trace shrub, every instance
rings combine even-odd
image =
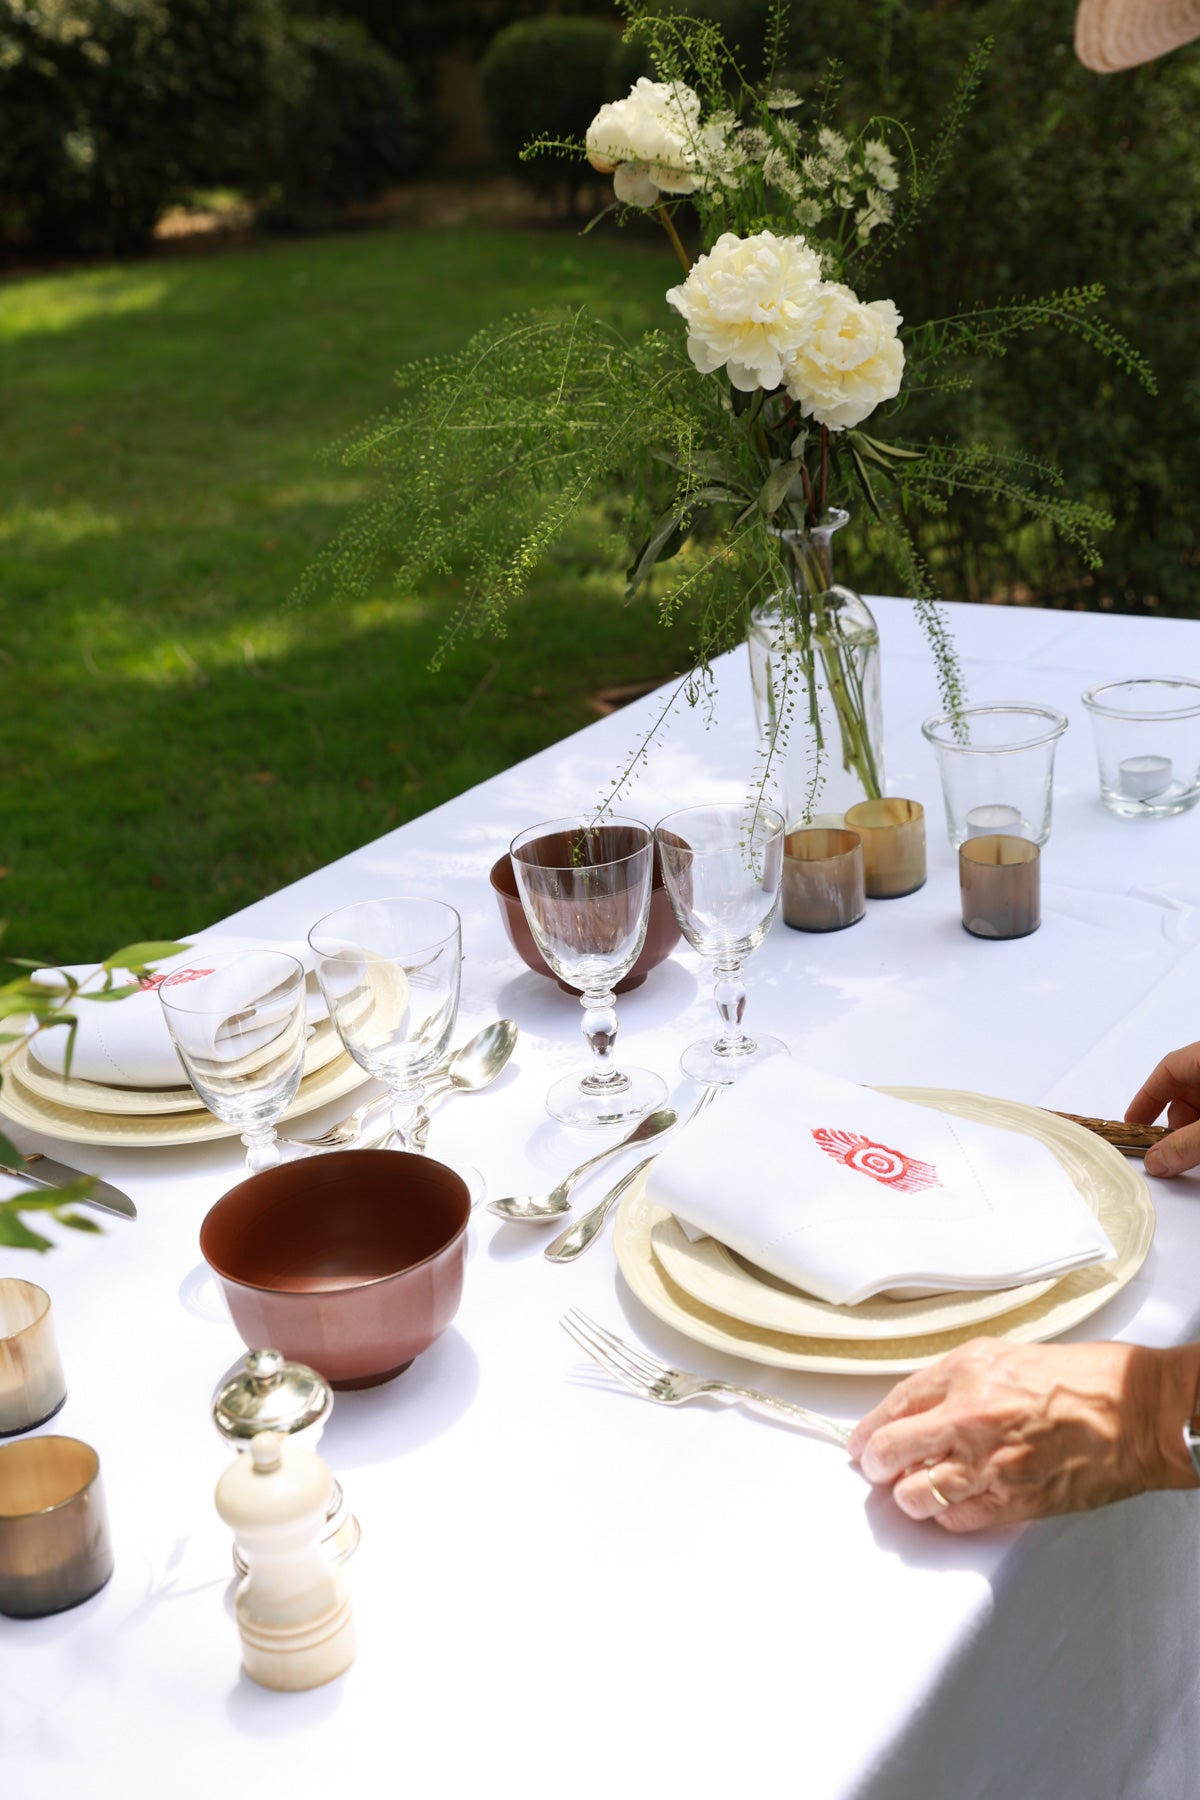
[[[269,108],[285,59],[282,0],[0,0],[0,235],[57,250],[114,253],[144,244],[167,201],[189,186],[242,179],[258,156]]]
[[[321,17],[298,22],[293,31],[303,70],[296,88],[283,105],[278,134],[278,193],[262,214],[265,222],[278,228],[317,229],[337,220],[347,205],[371,200],[417,167],[423,150],[420,115],[408,71],[353,20]]]
[[[589,182],[589,171],[577,158],[542,155],[522,163],[520,151],[537,136],[581,140],[598,109],[613,96],[611,72],[621,44],[614,31],[599,21],[564,16],[517,22],[496,34],[479,65],[489,138],[498,159],[543,192],[564,184],[572,207],[580,188]]]

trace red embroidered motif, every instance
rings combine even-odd
[[[935,1166],[889,1148],[857,1134],[823,1128],[813,1128],[812,1135],[819,1147],[829,1156],[885,1185],[907,1192],[917,1192],[927,1188],[942,1185]]]
[[[155,991],[162,985],[181,985],[214,973],[213,969],[194,968],[176,971],[171,973],[150,975],[142,978],[138,984],[140,991]]]

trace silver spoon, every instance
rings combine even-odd
[[[511,1196],[488,1202],[487,1210],[509,1222],[545,1223],[554,1220],[570,1209],[569,1191],[582,1175],[607,1157],[630,1146],[646,1142],[662,1134],[677,1123],[678,1115],[672,1108],[663,1108],[650,1113],[617,1143],[600,1151],[575,1168],[546,1196]]]
[[[436,1096],[451,1091],[476,1091],[495,1079],[510,1058],[518,1036],[518,1027],[512,1020],[498,1020],[483,1028],[430,1073],[430,1079],[440,1083],[433,1091]],[[365,1101],[351,1114],[313,1139],[291,1137],[285,1141],[308,1148],[325,1149],[347,1146],[355,1143],[367,1114],[387,1103],[388,1095],[384,1093]]]

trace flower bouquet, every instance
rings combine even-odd
[[[1068,331],[1152,386],[1145,363],[1098,315],[1099,285],[917,323],[904,320],[879,283],[884,253],[914,228],[936,192],[987,61],[986,43],[971,56],[927,150],[894,119],[836,126],[837,72],[806,102],[786,80],[781,57],[788,6],[780,0],[770,10],[764,83],[748,84],[717,26],[626,1],[627,37],[642,45],[654,71],[598,113],[582,145],[542,139],[526,152],[574,150],[612,180],[617,219],[652,211],[673,245],[683,277],[665,293],[662,324],[631,339],[584,309],[537,312],[487,329],[457,355],[400,370],[398,410],[343,446],[343,458],[374,476],[373,495],[305,578],[353,591],[389,556],[402,583],[465,564],[465,602],[444,631],[439,660],[465,631],[503,630],[505,603],[521,594],[543,554],[582,509],[619,493],[633,541],[627,592],[694,621],[694,666],[654,720],[603,805],[611,804],[669,718],[680,691],[694,704],[710,695],[713,656],[748,630],[765,743],[759,786],[776,786],[784,747],[801,776],[782,783],[789,821],[882,790],[877,635],[863,602],[833,581],[830,540],[853,502],[879,527],[900,591],[911,597],[932,646],[946,710],[956,714],[965,698],[929,566],[917,549],[913,529],[956,489],[1002,501],[1015,521],[1042,520],[1092,559],[1105,515],[1062,492],[1060,474],[1030,457],[976,442],[906,442],[901,429],[910,398],[969,388],[971,364],[1035,329]]]

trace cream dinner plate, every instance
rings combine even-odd
[[[849,1336],[835,1335],[824,1327],[797,1332],[743,1318],[685,1289],[658,1255],[658,1245],[676,1243],[664,1228],[669,1224],[683,1238],[671,1214],[646,1197],[644,1179],[632,1188],[618,1211],[614,1240],[618,1264],[631,1289],[656,1316],[707,1347],[771,1365],[824,1373],[897,1374],[925,1365],[976,1334],[979,1318],[959,1319],[949,1326],[931,1323],[921,1332],[876,1330],[875,1318],[884,1307],[911,1322],[914,1308],[929,1307],[934,1321],[953,1299],[1000,1302],[989,1317],[988,1335],[1026,1343],[1052,1338],[1093,1315],[1129,1282],[1145,1260],[1153,1237],[1154,1212],[1144,1177],[1107,1143],[1082,1128],[1033,1107],[978,1095],[934,1089],[889,1087],[880,1090],[901,1099],[977,1121],[1027,1133],[1048,1145],[1108,1233],[1116,1252],[1115,1259],[1050,1281],[989,1295],[935,1296],[904,1302],[869,1301],[865,1308],[839,1309],[780,1288],[768,1292],[792,1296],[825,1314],[872,1315],[869,1329]],[[687,1276],[693,1287],[707,1279],[709,1292],[726,1298],[732,1288],[744,1312],[749,1284],[761,1289],[768,1278],[751,1274],[726,1252],[727,1261],[700,1273],[691,1265]]]
[[[73,1111],[89,1114],[150,1117],[186,1113],[205,1113],[203,1104],[190,1084],[156,1089],[115,1086],[89,1080],[65,1078],[41,1066],[26,1045],[15,1053],[5,1072],[5,1082],[14,1072],[27,1094]],[[341,1041],[329,1018],[316,1021],[305,1045],[304,1078],[309,1077],[337,1059],[342,1052]]]
[[[13,1123],[30,1127],[67,1142],[134,1147],[161,1147],[239,1136],[239,1128],[222,1122],[203,1108],[173,1115],[121,1115],[88,1111],[45,1099],[31,1092],[9,1066],[0,1093],[0,1111]],[[362,1085],[370,1077],[343,1051],[331,1061],[303,1079],[295,1099],[283,1116],[284,1121],[306,1114]]]

